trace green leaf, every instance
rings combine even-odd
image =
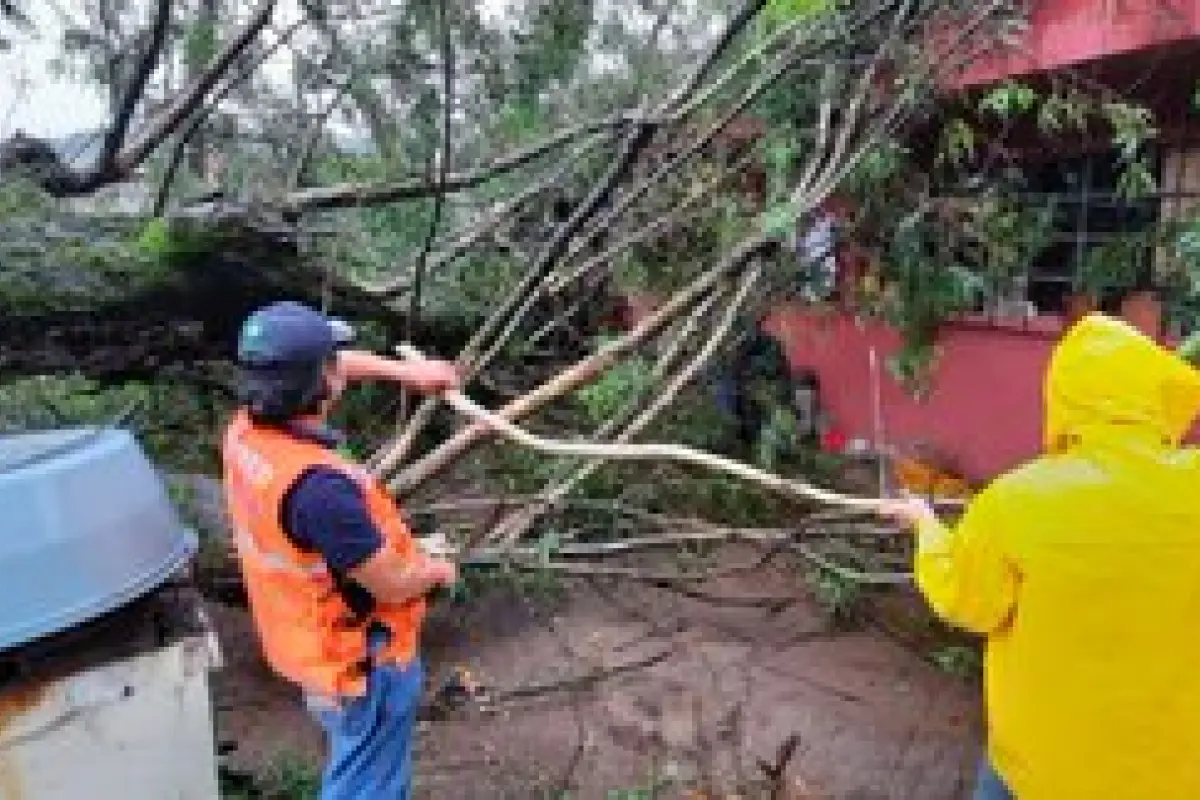
[[[796,214],[789,203],[778,203],[764,213],[763,231],[767,236],[778,239],[786,237],[794,228],[796,224]]]
[[[1200,367],[1200,331],[1192,334],[1179,345],[1176,352],[1182,358],[1195,367]]]
[[[975,153],[975,132],[963,119],[953,119],[948,123],[943,131],[943,151],[938,155],[939,160],[958,166],[973,158]]]
[[[217,37],[215,24],[207,20],[200,20],[189,27],[184,41],[185,62],[189,65],[197,68],[207,64],[215,57],[217,48]]]
[[[829,0],[768,0],[761,13],[765,19],[771,22],[781,23],[808,16],[829,8]]]
[[[1120,152],[1120,157],[1125,161],[1134,161],[1145,141],[1157,135],[1157,131],[1152,124],[1152,114],[1147,108],[1127,103],[1110,102],[1101,104],[1100,113],[1113,129],[1113,142]]]
[[[1044,133],[1057,133],[1068,127],[1082,129],[1086,127],[1086,105],[1064,94],[1055,93],[1045,98],[1038,114],[1038,126]]]
[[[539,562],[543,565],[548,565],[552,556],[561,548],[562,543],[561,538],[557,532],[549,531],[544,534],[538,539],[537,548]]]
[[[989,92],[981,99],[978,106],[981,111],[988,112],[1004,118],[1016,116],[1027,112],[1033,108],[1037,101],[1037,94],[1030,86],[1014,81],[1006,81]]]
[[[1119,196],[1127,200],[1133,200],[1144,196],[1154,191],[1156,187],[1156,181],[1149,167],[1144,161],[1139,159],[1128,164],[1118,177],[1116,191]]]

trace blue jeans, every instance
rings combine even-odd
[[[412,750],[417,710],[422,693],[423,669],[419,659],[404,667],[388,666],[375,668],[369,675],[365,696],[334,702],[325,699],[309,698],[310,709],[326,733],[329,755],[323,774],[320,800],[409,800],[412,774]]]
[[[1015,796],[985,756],[979,768],[976,786],[972,800],[1015,800]]]

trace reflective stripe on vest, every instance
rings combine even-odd
[[[243,556],[249,556],[259,562],[259,566],[279,573],[299,575],[309,577],[321,577],[329,575],[328,566],[323,562],[319,562],[311,566],[304,566],[296,563],[286,555],[266,550],[259,545],[252,535],[242,529],[238,528],[234,530],[235,542]]]

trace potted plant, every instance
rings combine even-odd
[[[1147,240],[1140,236],[1119,236],[1089,249],[1085,255],[1076,278],[1076,293],[1089,300],[1091,306],[1083,314],[1096,310],[1108,310],[1117,313],[1148,334],[1158,337],[1161,320],[1161,305],[1149,282],[1147,273],[1140,268],[1146,251]],[[1079,318],[1068,313],[1068,322],[1075,322]],[[1082,308],[1078,307],[1074,311],[1079,312]]]
[[[971,211],[973,218],[969,223],[975,239],[976,258],[980,266],[985,284],[988,310],[1001,317],[1011,313],[1015,303],[1023,306],[1026,296],[1026,282],[1031,263],[1049,243],[1053,232],[1053,210],[1049,208],[1020,208],[1006,198],[987,198]]]

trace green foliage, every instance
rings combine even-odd
[[[947,318],[968,308],[977,296],[981,282],[979,276],[959,264],[947,264],[941,257],[943,243],[937,239],[938,229],[927,214],[912,215],[898,228],[884,258],[884,274],[896,282],[898,292],[891,310],[893,322],[905,332],[906,340],[918,345],[931,345],[938,326]]]
[[[1101,115],[1111,128],[1113,143],[1117,148],[1124,162],[1131,163],[1136,159],[1146,141],[1157,135],[1157,131],[1153,124],[1151,112],[1147,108],[1128,103],[1110,102],[1101,104],[1100,111]]]
[[[769,35],[785,25],[794,25],[797,21],[815,19],[835,6],[834,0],[768,0],[756,19],[754,28],[760,39]]]
[[[895,378],[917,394],[922,394],[928,389],[931,370],[937,355],[935,344],[938,329],[944,321],[971,308],[982,295],[985,285],[983,277],[962,264],[956,263],[947,249],[936,219],[926,213],[915,213],[902,222],[884,253],[883,272],[894,288],[883,308],[883,315],[902,332],[904,346],[887,363]]]
[[[272,764],[264,775],[249,783],[245,779],[235,780],[226,774],[221,774],[220,800],[316,800],[320,791],[321,778],[319,766],[292,755],[285,755]]]
[[[450,600],[455,604],[464,607],[486,602],[498,592],[514,592],[527,599],[543,612],[551,611],[569,599],[566,586],[557,571],[545,569],[520,569],[506,563],[498,566],[488,565],[464,565],[460,572],[460,580]]]
[[[4,184],[0,188],[0,221],[9,222],[15,219],[36,219],[53,211],[56,202],[25,176],[15,175],[10,178],[6,178]]]
[[[1077,96],[1054,92],[1045,98],[1039,111],[1038,120],[1039,127],[1043,132],[1051,134],[1070,129],[1081,130],[1086,129],[1088,109],[1087,103]]]
[[[971,208],[965,237],[973,252],[975,266],[981,280],[977,283],[970,280],[959,271],[958,278],[968,281],[964,287],[968,292],[975,293],[986,286],[992,298],[1001,297],[1012,289],[1017,278],[1023,276],[1029,265],[1050,242],[1053,234],[1054,216],[1053,208],[1021,205],[1000,193],[984,197]]]
[[[518,106],[528,108],[537,106],[540,95],[550,84],[567,80],[575,70],[584,53],[584,46],[594,23],[594,2],[590,0],[539,0],[533,7],[533,13],[524,26],[513,35],[518,46],[513,89]]]
[[[830,4],[827,0],[768,0],[762,12],[763,15],[771,19],[782,20],[792,20],[805,17],[828,8]]]
[[[1192,215],[1163,226],[1162,251],[1170,260],[1165,275],[1160,276],[1161,288],[1165,305],[1165,316],[1185,332],[1195,331],[1200,325],[1200,216]],[[1200,348],[1188,356],[1200,367]]]
[[[955,118],[948,122],[942,132],[943,139],[941,149],[938,155],[939,163],[948,164],[955,167],[961,166],[969,162],[975,157],[976,149],[976,133],[965,121]]]
[[[787,236],[796,227],[796,215],[795,210],[789,203],[779,203],[772,206],[764,215],[763,233],[769,237],[779,239]]]
[[[94,313],[106,302],[120,301],[131,293],[159,286],[168,275],[161,262],[146,256],[137,243],[143,231],[140,222],[121,219],[84,218],[60,214],[44,203],[25,203],[26,194],[19,184],[0,190],[0,221],[4,234],[0,243],[0,293],[4,294],[6,307],[15,313],[80,312]]]
[[[1153,175],[1152,169],[1145,157],[1137,157],[1126,162],[1125,167],[1119,176],[1116,193],[1121,198],[1132,201],[1145,196],[1155,191],[1157,187],[1157,183]]]
[[[844,185],[844,190],[850,194],[868,202],[873,198],[893,202],[897,199],[879,191],[901,175],[906,166],[906,162],[911,153],[905,145],[895,140],[884,140],[865,154],[851,171]]]
[[[1134,235],[1128,235],[1113,238],[1088,249],[1084,257],[1076,278],[1077,287],[1098,297],[1132,287],[1137,281],[1139,264],[1143,259],[1144,250],[1147,244],[1146,237]]]
[[[1055,91],[1043,96],[1027,84],[1009,80],[986,92],[977,105],[979,110],[1006,120],[1029,114],[1035,110],[1038,127],[1048,134],[1061,135],[1087,132],[1091,124],[1101,125],[1107,130],[1123,167],[1123,172],[1118,181],[1118,193],[1129,200],[1155,190],[1155,180],[1142,152],[1146,142],[1157,136],[1152,114],[1146,107],[1132,103],[1092,98],[1073,91]]]
[[[617,414],[632,401],[645,396],[655,383],[651,367],[647,360],[638,355],[621,361],[603,374],[600,378],[578,390],[574,396],[591,423],[600,424]]]
[[[1187,337],[1177,348],[1176,353],[1193,366],[1200,368],[1200,330]]]
[[[184,42],[184,55],[185,63],[195,69],[201,68],[209,63],[215,56],[217,51],[217,30],[215,22],[201,19],[193,22],[187,26]]]
[[[498,255],[470,254],[439,271],[431,280],[424,308],[429,318],[461,321],[468,325],[481,323],[495,308],[500,298],[505,297],[520,280],[528,265],[514,257]]]
[[[797,439],[799,431],[794,413],[782,405],[775,405],[771,410],[768,420],[761,430],[756,445],[756,463],[765,470],[774,472],[778,470],[786,458],[795,454],[797,450]]]
[[[216,434],[228,408],[217,398],[200,393],[186,383],[134,383],[106,386],[78,375],[28,377],[0,385],[0,433],[63,427],[104,425],[131,412],[130,425],[153,460],[177,472],[214,472],[216,468]]]
[[[196,259],[208,257],[219,251],[221,246],[220,235],[214,231],[172,225],[162,218],[153,218],[146,222],[131,249],[130,257],[142,264],[144,269],[162,276],[169,276],[173,270],[184,269],[193,264]]]
[[[817,567],[812,570],[808,582],[813,588],[816,599],[823,609],[835,623],[841,624],[849,621],[860,606],[863,596],[863,587],[858,583],[833,570]]]
[[[1174,242],[1174,254],[1183,264],[1195,284],[1200,285],[1200,216],[1191,216],[1181,227]]]
[[[1038,98],[1036,91],[1027,85],[1017,81],[1006,80],[985,94],[978,104],[980,110],[992,113],[1005,118],[1017,116],[1028,112],[1036,105]]]
[[[965,680],[973,680],[978,678],[982,671],[982,656],[979,648],[970,646],[953,644],[944,644],[933,650],[929,655],[929,660],[946,673]]]

